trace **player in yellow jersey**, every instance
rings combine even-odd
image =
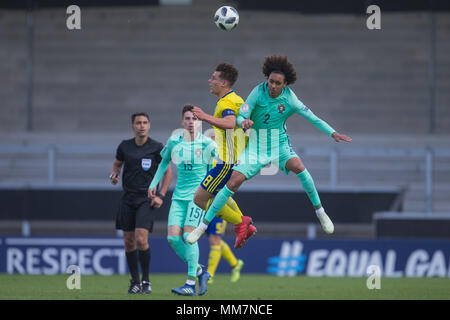
[[[210,246],[209,256],[208,261],[208,266],[207,270],[211,277],[208,281],[208,285],[209,284],[213,283],[213,279],[217,268],[222,257],[227,261],[231,268],[231,282],[237,282],[240,278],[240,272],[244,264],[243,260],[237,258],[231,250],[226,242],[222,238],[224,235],[226,230],[227,222],[215,216],[207,228],[206,232]]]
[[[201,208],[207,210],[208,203],[223,187],[231,176],[232,169],[240,152],[245,149],[246,138],[242,128],[236,128],[236,118],[239,113],[240,107],[244,103],[243,99],[234,92],[232,88],[238,77],[238,71],[233,65],[226,63],[221,63],[217,67],[208,82],[210,87],[210,92],[219,98],[214,114],[213,116],[206,113],[199,107],[194,107],[193,112],[198,119],[205,121],[213,126],[218,150],[218,160],[216,166],[208,172],[196,192],[194,198],[195,204]],[[230,198],[226,205],[218,212],[217,216],[233,224],[236,237],[235,248],[241,247],[243,241],[247,240],[256,232],[256,228],[252,224],[252,219],[247,216],[243,216],[233,199]],[[206,231],[208,224],[212,221],[202,221],[200,230]],[[189,236],[186,241],[190,243]]]

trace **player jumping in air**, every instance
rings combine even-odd
[[[295,113],[299,114],[323,132],[330,136],[337,142],[343,141],[350,142],[352,138],[338,133],[325,122],[319,118],[306,106],[302,103],[288,86],[296,81],[296,71],[285,55],[273,55],[265,58],[263,66],[263,74],[269,79],[254,88],[241,108],[237,120],[237,125],[247,130],[251,128],[249,142],[245,150],[239,157],[232,174],[226,185],[216,196],[209,208],[202,223],[186,238],[189,243],[195,243],[205,231],[213,218],[228,200],[238,189],[244,181],[252,178],[265,166],[270,163],[275,164],[287,175],[291,170],[297,175],[313,206],[324,231],[329,234],[334,233],[334,225],[325,212],[311,176],[299,157],[293,150],[286,132],[286,120]]]
[[[236,117],[244,100],[231,89],[238,76],[238,71],[233,65],[226,63],[222,63],[217,66],[215,71],[209,80],[210,92],[219,98],[215,111],[213,115],[206,114],[201,108],[195,107],[192,112],[200,119],[207,122],[213,126],[218,150],[218,156],[219,160],[216,166],[208,172],[195,193],[194,200],[195,204],[206,211],[209,204],[216,194],[224,187],[231,175],[233,167],[238,156],[245,147],[246,138],[242,128],[236,128]],[[236,203],[230,196],[214,214],[220,218],[233,224],[236,237],[234,248],[241,247],[244,240],[249,238],[256,232],[256,228],[252,224],[252,219],[247,216],[243,216]],[[212,221],[213,215],[208,221]]]
[[[184,105],[182,112],[182,124],[184,128],[183,132],[174,134],[169,138],[165,147],[161,152],[162,161],[148,190],[153,197],[156,187],[172,160],[177,165],[177,183],[173,193],[168,219],[168,234],[167,239],[170,245],[176,253],[188,266],[188,277],[184,286],[171,289],[175,294],[187,296],[196,296],[196,280],[198,276],[198,295],[204,295],[207,290],[207,282],[210,276],[206,269],[199,266],[199,249],[198,244],[187,244],[182,240],[197,226],[204,215],[204,211],[193,203],[194,192],[204,177],[216,154],[216,146],[214,141],[197,131],[201,122],[192,113],[193,105]]]

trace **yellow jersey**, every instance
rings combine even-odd
[[[235,163],[239,155],[245,148],[246,140],[246,136],[241,128],[229,129],[225,130],[213,126],[214,129],[217,146],[218,155],[221,160],[226,163]],[[238,116],[241,105],[244,103],[244,100],[233,91],[230,91],[221,98],[218,102],[214,113],[214,117],[219,118],[223,118],[230,115]]]

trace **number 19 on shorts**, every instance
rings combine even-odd
[[[192,202],[191,202],[188,208],[186,220],[185,225],[188,225],[197,227],[200,222],[203,218],[206,212]]]

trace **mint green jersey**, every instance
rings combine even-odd
[[[173,135],[169,138],[165,147],[161,152],[162,162],[167,163],[171,161],[177,166],[177,183],[172,198],[174,200],[192,200],[195,192],[208,171],[208,167],[212,165],[217,153],[217,147],[215,141],[199,133],[193,142],[186,142],[183,138],[183,133]]]
[[[279,142],[282,142],[288,139],[286,131],[286,120],[291,116],[296,113],[300,115],[310,122],[320,130],[329,135],[336,131],[325,122],[313,114],[313,112],[299,100],[294,92],[289,87],[285,87],[280,95],[276,98],[270,98],[268,91],[268,84],[265,82],[254,88],[241,108],[236,122],[240,126],[245,119],[251,119],[254,123],[251,129],[256,130],[259,134],[261,129],[266,129],[269,142],[271,135],[278,133]]]

